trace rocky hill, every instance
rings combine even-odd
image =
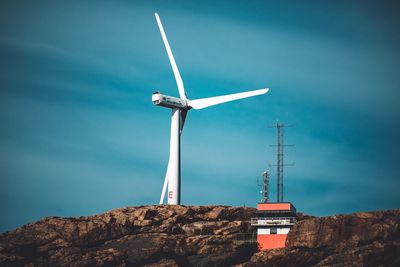
[[[251,259],[251,263],[247,266],[400,266],[400,210],[393,210],[389,211],[366,212],[317,218],[312,218],[300,221],[290,230],[287,240],[285,249],[281,249],[264,252],[258,252]]]
[[[53,217],[29,224],[0,236],[0,263],[8,266],[30,264],[41,266],[118,266],[163,265],[167,266],[210,265],[230,265],[247,261],[257,249],[256,245],[252,243],[235,242],[235,233],[247,233],[251,232],[249,221],[255,210],[251,208],[218,206],[143,206],[117,209],[100,215],[76,218],[63,218]]]
[[[0,266],[229,266],[233,265],[244,266],[400,266],[400,210],[354,214],[315,218],[299,214],[299,221],[290,232],[287,242],[287,248],[259,253],[256,242],[244,242],[251,240],[253,230],[248,222],[256,209],[245,207],[211,206],[141,206],[117,209],[95,216],[72,218],[50,217],[0,235]]]

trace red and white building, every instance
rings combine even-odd
[[[284,248],[285,246],[286,239],[291,227],[295,224],[296,220],[296,210],[294,206],[289,202],[282,202],[278,203],[258,203],[257,208],[256,215],[257,217],[251,219],[251,225],[257,228],[257,240],[259,244],[261,250],[264,250],[280,248]]]

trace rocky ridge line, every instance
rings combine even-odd
[[[235,233],[250,233],[251,229],[249,221],[255,210],[254,208],[218,206],[141,206],[116,209],[99,215],[75,218],[68,218],[50,217],[34,223],[29,224],[0,236],[0,265],[13,266],[86,266],[138,266],[143,265],[186,266],[190,265],[201,266],[219,266],[236,264],[247,261],[258,248],[255,244],[235,242]]]
[[[290,230],[287,240],[285,249],[258,252],[251,258],[251,262],[246,266],[394,266],[400,266],[400,210],[387,210],[389,211],[366,212],[362,212],[345,215],[338,215],[326,217],[312,218],[300,221]]]
[[[0,235],[0,266],[233,266],[363,266],[400,266],[400,210],[366,212],[317,218],[298,213],[298,221],[291,230],[288,236],[286,248],[259,252],[256,243],[242,242],[236,236],[254,231],[250,225],[250,218],[254,216],[255,209],[246,207],[212,206],[141,206],[116,209],[99,215],[75,218],[50,217],[24,226]]]

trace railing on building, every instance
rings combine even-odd
[[[253,243],[257,242],[257,233],[255,232],[251,233],[238,233],[234,234],[234,241],[237,243]]]
[[[253,226],[278,225],[293,225],[296,223],[296,219],[292,217],[284,217],[272,218],[264,217],[261,217],[257,218],[251,218],[251,225]]]

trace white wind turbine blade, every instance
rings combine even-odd
[[[185,100],[187,99],[184,88],[184,85],[181,77],[176,63],[173,55],[167,38],[159,16],[156,12],[155,14],[156,20],[161,33],[164,44],[171,64],[176,81],[179,92],[180,98]]]
[[[162,191],[159,204],[162,205],[163,203],[163,202],[165,195],[168,183],[169,171],[170,161],[168,162],[167,171],[165,177],[165,178]]]
[[[202,109],[211,106],[223,103],[240,99],[246,98],[263,94],[267,93],[269,89],[265,87],[265,89],[256,90],[245,92],[232,94],[221,96],[192,100],[188,100],[188,104],[194,109]]]

